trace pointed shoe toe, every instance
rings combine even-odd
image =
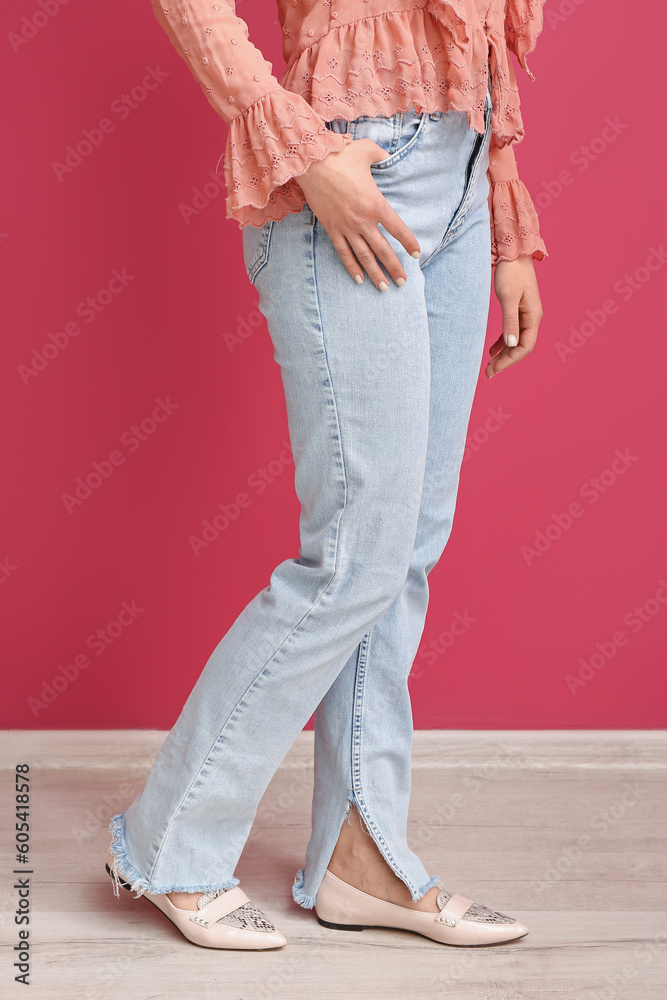
[[[528,927],[510,917],[488,909],[462,896],[441,890],[437,897],[438,913],[416,910],[388,902],[356,889],[327,870],[317,894],[315,908],[319,923],[326,927],[344,930],[362,930],[369,927],[383,927],[413,931],[440,943],[458,946],[477,946],[498,944],[519,939],[528,933]]]
[[[176,926],[191,942],[205,947],[244,950],[265,950],[283,947],[287,941],[262,912],[253,907],[247,895],[237,886],[226,891],[199,910],[186,910],[175,907],[166,894],[154,895],[148,897]],[[225,922],[224,918],[236,914],[236,926]],[[252,912],[254,919],[249,919],[248,908]],[[255,923],[260,923],[262,929],[258,929]]]
[[[252,950],[264,950],[282,948],[288,941],[263,912],[253,905],[248,896],[238,886],[226,890],[209,902],[195,910],[177,908],[166,894],[152,894],[145,892],[141,894],[157,907],[178,929],[189,941],[200,946],[221,949]],[[131,884],[106,861],[105,867],[108,874],[123,888],[131,891]]]

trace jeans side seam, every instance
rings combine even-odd
[[[333,571],[325,586],[315,601],[281,643],[247,687],[230,713],[226,721],[220,729],[207,754],[173,814],[163,836],[151,868],[149,876],[150,881],[161,852],[164,841],[173,823],[214,752],[226,728],[234,716],[235,711],[290,638],[316,608],[330,587],[337,574],[338,567],[339,541],[341,519],[348,501],[348,483],[346,473],[341,430],[337,404],[332,375],[327,354],[323,328],[321,307],[317,285],[317,277],[315,273],[315,295],[317,303],[318,322],[334,408],[335,423],[338,434],[338,446],[343,477],[343,502],[336,525],[334,554],[333,555]],[[313,272],[316,271],[314,245],[315,233],[314,226],[311,230],[311,256]]]
[[[352,725],[352,737],[351,788],[348,793],[348,800],[353,803],[363,818],[378,849],[394,872],[404,881],[412,893],[412,887],[381,834],[371,817],[363,796],[363,784],[361,780],[361,755],[363,731],[363,706],[365,682],[372,632],[372,627],[360,643],[356,670]]]
[[[343,442],[343,436],[333,376],[327,351],[317,277],[317,269],[315,248],[316,234],[316,228],[314,225],[310,231],[310,244],[312,267],[314,279],[315,300],[317,304],[318,326],[331,394],[333,402],[333,412],[337,437],[339,458],[343,481],[343,503],[336,526],[334,560],[334,571],[325,592],[335,575],[337,567],[339,548],[340,522],[348,501],[348,478],[346,470]]]
[[[352,788],[348,794],[348,799],[354,804],[369,830],[372,837],[385,860],[395,873],[406,885],[412,891],[412,884],[396,861],[390,849],[371,816],[360,788]]]
[[[363,707],[364,685],[368,650],[370,643],[372,628],[363,638],[359,646],[355,676],[355,685],[352,712],[351,780],[353,791],[361,791],[363,785],[361,779],[361,754]]]

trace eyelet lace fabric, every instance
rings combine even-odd
[[[362,115],[392,114],[399,110],[466,112],[470,129],[484,133],[484,100],[491,73],[492,138],[489,173],[493,263],[526,252],[541,260],[546,254],[530,195],[518,176],[513,146],[524,138],[518,89],[510,52],[532,80],[526,61],[542,28],[542,0],[277,0],[286,67],[280,82],[272,72],[272,66],[250,40],[246,23],[236,15],[234,0],[151,0],[155,15],[216,111],[229,125],[224,161],[228,219],[234,217],[241,227],[283,218],[288,212],[299,212],[306,201],[297,180],[313,162],[343,148],[353,137],[327,129],[325,123],[337,117],[352,120]]]
[[[242,905],[230,913],[218,919],[217,923],[224,923],[242,929],[247,928],[262,932],[271,932],[277,930],[273,924],[263,912],[249,902]],[[200,910],[205,906],[227,890],[218,889],[205,892],[197,899],[197,906]]]
[[[304,97],[313,108],[328,118],[386,114],[416,106],[428,111],[459,110],[467,113],[469,126],[480,133],[484,133],[484,101],[491,69],[493,113],[492,128],[500,146],[524,137],[516,78],[507,51],[513,51],[532,80],[525,59],[542,27],[542,0],[435,0],[410,4],[408,9],[390,10],[391,1],[383,0],[386,12],[363,16],[330,30],[322,39],[290,59],[281,84]]]
[[[538,218],[528,191],[520,179],[496,182],[490,186],[489,203],[492,228],[491,238],[492,260],[512,260],[522,254],[531,254],[535,259],[542,260],[547,254],[546,248],[540,235]]]
[[[492,910],[478,903],[473,903],[464,914],[462,919],[478,922],[495,923],[514,923],[514,918]],[[439,909],[443,909],[452,894],[443,889],[437,896],[436,903]]]

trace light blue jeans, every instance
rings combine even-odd
[[[268,585],[249,602],[213,651],[157,757],[143,789],[126,810],[109,821],[116,866],[138,892],[202,891],[239,884],[234,872],[266,786],[299,733],[315,711],[314,790],[311,839],[291,892],[300,905],[311,908],[341,829],[353,802],[384,858],[417,900],[441,879],[430,875],[406,841],[411,780],[412,716],[407,679],[422,635],[428,600],[427,576],[438,560],[450,534],[470,412],[481,363],[489,305],[491,260],[487,170],[491,104],[487,93],[485,136],[469,130],[464,112],[399,112],[391,116],[332,120],[327,127],[374,140],[391,155],[369,168],[380,190],[416,236],[423,252],[417,261],[383,229],[407,273],[407,284],[380,292],[367,276],[358,286],[345,269],[326,231],[308,205],[280,220],[242,229],[244,261],[249,279],[256,286],[283,381],[300,511],[300,553],[275,567]]]

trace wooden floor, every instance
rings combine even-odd
[[[561,997],[572,1000],[667,1000],[667,888],[665,848],[667,825],[667,735],[663,732],[417,732],[415,736],[410,845],[446,887],[517,917],[530,927],[530,935],[516,943],[477,949],[447,947],[407,932],[377,929],[343,933],[319,926],[314,913],[297,906],[290,895],[294,872],[303,865],[309,829],[312,782],[312,732],[302,733],[268,787],[236,873],[249,897],[270,915],[289,940],[283,950],[260,953],[207,950],[190,944],[149,902],[125,893],[117,900],[103,866],[110,839],[108,819],[125,808],[141,788],[166,733],[143,731],[9,732],[2,734],[2,882],[0,889],[2,940],[0,995],[65,1000],[316,1000],[421,1000],[425,998],[496,1000]],[[14,764],[24,761],[31,765],[31,992],[14,983],[16,890],[12,889]]]

